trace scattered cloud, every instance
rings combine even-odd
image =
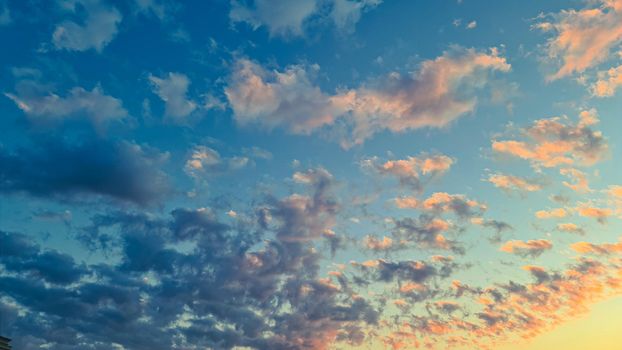
[[[547,78],[553,80],[577,73],[581,73],[590,68],[609,59],[610,52],[619,47],[622,42],[622,2],[618,0],[597,0],[588,2],[589,6],[579,10],[571,9],[549,15],[549,19],[538,23],[535,27],[551,34],[551,38],[547,41],[546,49],[549,59],[559,61],[561,65],[558,71]]]
[[[85,18],[78,22],[70,20],[64,21],[56,25],[52,37],[52,42],[56,49],[63,49],[75,51],[85,51],[91,49],[101,52],[113,39],[117,34],[119,25],[122,19],[122,15],[115,7],[109,6],[98,0],[70,0],[62,2],[62,6],[67,12],[76,13],[80,7],[85,10]]]
[[[543,185],[539,181],[523,178],[518,176],[501,174],[491,174],[487,180],[496,187],[508,191],[531,192],[542,190]]]
[[[271,1],[267,0],[256,0],[248,1],[232,0],[229,16],[232,23],[245,22],[255,30],[261,27],[266,27],[270,37],[278,37],[287,38],[304,36],[308,25],[312,20],[317,21],[331,22],[339,31],[348,33],[353,31],[363,12],[367,11],[380,4],[382,0],[330,0],[326,1],[314,0],[305,0],[293,2],[284,0]]]
[[[148,78],[153,87],[153,91],[165,102],[165,116],[179,120],[188,116],[197,109],[197,103],[187,98],[188,89],[190,82],[189,78],[186,75],[178,73],[170,72],[167,76],[161,78],[151,75]]]
[[[5,96],[12,100],[32,121],[44,124],[57,122],[72,118],[86,117],[98,128],[103,128],[112,121],[118,121],[128,116],[128,112],[123,106],[121,100],[105,94],[101,86],[97,85],[90,91],[81,87],[75,87],[69,90],[64,96],[56,94],[50,87],[31,80],[23,80],[18,82],[15,88],[15,93],[5,93]]]
[[[578,253],[587,254],[607,255],[619,253],[622,253],[622,240],[617,243],[611,243],[595,244],[583,241],[572,244],[571,248]]]
[[[365,159],[361,162],[361,166],[365,169],[370,169],[383,176],[388,176],[396,178],[402,186],[407,186],[416,191],[420,191],[428,182],[433,180],[447,172],[454,163],[453,159],[445,155],[427,155],[423,154],[418,156],[410,156],[404,159],[390,160],[383,162],[376,157]]]
[[[607,218],[613,215],[613,210],[609,208],[602,208],[593,206],[591,203],[581,203],[576,209],[579,215],[585,217],[595,218],[599,223],[603,224],[606,222]]]
[[[566,118],[558,117],[536,120],[531,126],[522,130],[528,141],[522,141],[515,140],[501,141],[493,140],[492,145],[493,151],[527,160],[535,167],[554,167],[562,165],[591,165],[603,159],[608,150],[608,145],[601,132],[592,130],[591,126],[598,123],[598,117],[594,109],[579,113],[580,121],[576,124],[570,124]]]
[[[614,95],[619,87],[622,86],[622,65],[612,68],[605,72],[598,72],[598,80],[591,86],[591,90],[593,95],[599,97],[610,97]]]
[[[535,216],[539,219],[559,218],[563,218],[567,216],[568,215],[568,211],[563,208],[554,208],[556,209],[546,210],[540,210],[535,213]]]
[[[525,241],[515,240],[506,242],[500,249],[502,251],[507,253],[514,254],[518,255],[522,257],[529,257],[534,258],[539,256],[546,251],[551,249],[553,245],[551,241],[543,239],[538,239],[536,240],[531,240]]]
[[[560,174],[568,177],[574,180],[571,182],[563,181],[562,184],[567,187],[576,192],[582,193],[586,193],[591,191],[587,178],[585,173],[577,169],[573,168],[560,168]]]
[[[577,234],[583,235],[585,234],[585,230],[579,226],[573,223],[559,223],[561,224],[557,224],[556,229],[561,232]]]
[[[225,91],[237,122],[243,125],[254,123],[270,128],[283,127],[295,134],[308,134],[322,127],[332,125],[340,118],[353,128],[342,142],[344,147],[360,144],[377,132],[384,130],[399,132],[423,128],[442,128],[464,115],[474,111],[477,104],[476,92],[486,87],[492,72],[497,71],[506,72],[510,70],[510,66],[497,50],[493,49],[488,53],[478,52],[473,49],[454,48],[435,59],[422,62],[419,69],[407,75],[393,73],[368,85],[332,94],[324,92],[311,81],[310,76],[319,70],[319,66],[294,65],[286,67],[284,71],[269,71],[255,62],[245,59],[237,60]]]

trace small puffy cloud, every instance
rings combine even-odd
[[[457,194],[450,194],[443,192],[436,192],[422,202],[420,208],[424,210],[433,212],[438,214],[451,212],[462,218],[471,218],[479,215],[487,209],[486,205],[470,199],[463,195]]]
[[[501,246],[500,250],[507,253],[514,254],[518,255],[522,257],[530,257],[534,258],[539,256],[546,251],[551,249],[553,245],[551,241],[543,239],[536,240],[530,240],[526,241],[514,240],[506,242],[503,246]]]
[[[101,52],[105,46],[109,44],[116,35],[118,31],[118,26],[122,19],[121,13],[114,7],[106,5],[99,0],[69,0],[62,3],[63,7],[70,12],[78,12],[78,7],[81,6],[86,14],[84,19],[78,22],[70,20],[64,21],[56,25],[55,29],[52,36],[52,42],[56,49],[63,49],[77,51],[85,51],[91,49]]]
[[[536,27],[552,35],[546,46],[547,54],[550,59],[559,61],[561,65],[557,72],[549,76],[550,80],[558,79],[576,73],[582,73],[587,69],[608,60],[611,50],[618,48],[622,42],[622,0],[596,0],[588,2],[589,6],[580,10],[570,9],[551,15],[549,20],[538,23]]]
[[[241,59],[236,62],[225,93],[233,110],[235,119],[240,125],[258,124],[269,129],[279,126],[284,127],[295,134],[307,134],[320,127],[334,122],[335,116],[342,112],[332,103],[332,98],[324,93],[316,86],[312,84],[309,74],[320,68],[312,65],[309,72],[305,66],[299,65],[288,66],[283,72],[267,70],[255,62],[245,59]]]
[[[165,115],[173,118],[180,119],[186,117],[197,109],[197,104],[187,97],[188,89],[190,82],[189,78],[185,74],[170,72],[167,76],[161,78],[151,75],[148,78],[152,85],[154,93],[160,97],[165,104]]]
[[[385,236],[382,239],[369,235],[364,238],[363,242],[364,248],[375,251],[386,251],[390,250],[396,246],[394,240],[389,237]]]
[[[607,218],[613,215],[613,210],[609,208],[602,208],[593,206],[591,203],[582,203],[575,209],[580,216],[594,218],[600,223],[603,224],[606,222]]]
[[[434,59],[422,62],[419,69],[409,74],[392,73],[367,85],[331,94],[323,91],[311,81],[311,76],[320,68],[316,66],[290,65],[283,71],[270,71],[256,63],[245,59],[239,59],[235,64],[225,92],[237,123],[242,124],[258,124],[268,128],[282,127],[295,134],[308,134],[321,127],[333,125],[338,120],[343,120],[350,129],[342,142],[344,147],[360,144],[377,132],[385,130],[396,132],[425,128],[442,128],[464,115],[473,112],[477,105],[477,93],[488,85],[491,73],[495,71],[507,72],[511,67],[495,48],[487,53],[469,49],[455,48]]]
[[[618,88],[622,86],[622,65],[614,67],[605,72],[599,72],[598,76],[598,80],[591,86],[591,91],[594,96],[601,97],[609,97],[613,96]]]
[[[600,131],[592,130],[591,126],[599,122],[594,109],[579,113],[580,121],[575,124],[570,123],[566,118],[558,117],[536,120],[532,126],[525,128],[523,132],[527,139],[526,141],[514,140],[498,141],[493,139],[492,148],[495,152],[527,160],[535,167],[554,167],[562,165],[591,165],[603,159],[608,150],[608,144]]]
[[[256,0],[252,2],[254,6],[249,6],[239,1],[232,1],[229,17],[233,23],[240,22],[245,22],[251,25],[255,29],[266,25],[271,36],[301,36],[303,33],[303,21],[316,11],[317,4],[315,0],[289,1],[285,0],[270,1],[266,0]]]
[[[560,218],[566,217],[568,214],[567,210],[563,208],[554,208],[556,209],[546,210],[540,210],[535,213],[535,216],[539,219]]]
[[[7,97],[13,101],[33,122],[46,123],[54,122],[72,118],[87,117],[96,127],[101,128],[111,121],[120,120],[127,117],[128,113],[123,106],[121,100],[105,94],[101,86],[97,85],[90,91],[81,87],[75,87],[71,89],[63,96],[50,91],[49,87],[30,80],[19,81],[15,88],[15,93],[4,93]]]
[[[602,255],[617,254],[622,253],[622,239],[619,243],[611,243],[595,244],[587,242],[578,242],[571,245],[571,249],[579,253],[586,254],[593,254]]]
[[[563,185],[567,187],[576,192],[583,193],[590,192],[591,190],[585,173],[577,169],[573,168],[560,168],[560,174],[568,177],[574,180],[573,182],[563,181]]]
[[[462,254],[465,252],[463,247],[457,242],[446,237],[445,234],[449,231],[453,229],[453,225],[449,222],[445,220],[426,215],[422,215],[418,218],[403,218],[398,220],[394,220],[394,227],[392,231],[393,236],[393,240],[398,242],[402,245],[408,245],[412,243],[417,247],[425,249],[433,249],[450,250],[458,254]]]
[[[488,181],[498,188],[508,191],[512,190],[522,192],[530,192],[539,191],[542,189],[542,185],[539,181],[523,178],[518,176],[501,174],[491,174],[488,179]]]
[[[338,30],[345,32],[351,32],[363,13],[379,4],[382,0],[330,0],[326,1],[314,0],[301,0],[297,1],[279,0],[254,0],[248,1],[232,0],[229,16],[232,23],[246,22],[255,30],[261,27],[266,27],[271,37],[280,37],[287,38],[304,36],[306,27],[311,20],[320,21],[327,21],[333,23]]]
[[[473,29],[477,27],[477,23],[476,21],[473,21],[469,22],[466,26],[467,29]]]
[[[579,226],[573,223],[561,223],[556,226],[557,231],[568,233],[578,234],[582,235],[585,234],[585,230]]]
[[[218,151],[206,146],[201,145],[193,148],[190,155],[185,164],[184,170],[189,175],[193,177],[198,178],[205,176],[222,174],[232,170],[235,170],[243,168],[249,164],[250,160],[248,157],[244,157],[236,156],[228,158],[223,158]]]
[[[425,183],[447,172],[454,163],[453,159],[445,155],[427,155],[423,154],[419,156],[410,156],[404,159],[389,160],[381,163],[378,158],[365,159],[360,163],[363,168],[371,169],[381,175],[394,177],[399,180],[401,185],[411,187],[416,190],[420,190]]]

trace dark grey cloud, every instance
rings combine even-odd
[[[103,349],[117,343],[128,349],[178,348],[187,349],[248,347],[256,349],[325,349],[338,338],[345,342],[361,342],[362,326],[378,322],[378,312],[372,302],[362,297],[353,298],[350,279],[345,277],[326,279],[320,274],[322,233],[330,230],[340,205],[332,195],[333,176],[321,168],[297,174],[297,181],[305,185],[305,192],[281,198],[270,197],[253,212],[262,214],[240,224],[226,224],[209,208],[176,208],[166,217],[143,212],[112,212],[95,215],[79,235],[93,249],[105,249],[112,258],[103,263],[92,265],[80,264],[59,253],[43,250],[26,236],[19,234],[3,234],[2,239],[4,270],[0,270],[0,289],[5,297],[0,306],[8,315],[3,321],[8,336],[16,339],[15,347],[28,350],[46,343],[53,349]],[[41,264],[57,264],[68,276],[56,275],[56,268]],[[20,306],[19,314],[10,310],[13,303]],[[170,327],[182,321],[184,326]],[[43,283],[42,278],[53,283]]]
[[[39,197],[76,200],[85,196],[100,196],[144,205],[156,202],[170,192],[167,177],[160,168],[168,156],[152,148],[125,141],[115,142],[96,139],[79,143],[53,139],[39,142],[30,148],[19,148],[14,150],[0,149],[0,192],[20,192]]]

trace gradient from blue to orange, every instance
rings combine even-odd
[[[248,0],[242,1],[94,0],[22,1],[0,0],[0,92],[0,193],[0,334],[14,338],[15,349],[255,348],[260,349],[390,348],[615,349],[621,343],[622,241],[622,192],[620,95],[622,88],[622,1],[516,1]]]

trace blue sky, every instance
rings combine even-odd
[[[622,322],[622,318],[590,312],[593,303],[620,300],[622,271],[620,235],[622,207],[620,152],[622,65],[622,3],[618,0],[578,1],[509,1],[255,0],[241,1],[94,0],[22,1],[0,0],[0,111],[0,211],[0,334],[13,338],[15,349],[152,349],[293,349],[474,348],[505,349],[517,341],[526,349],[537,349],[559,332],[577,332],[564,324],[577,320]],[[587,332],[585,339],[602,345],[615,340]]]

